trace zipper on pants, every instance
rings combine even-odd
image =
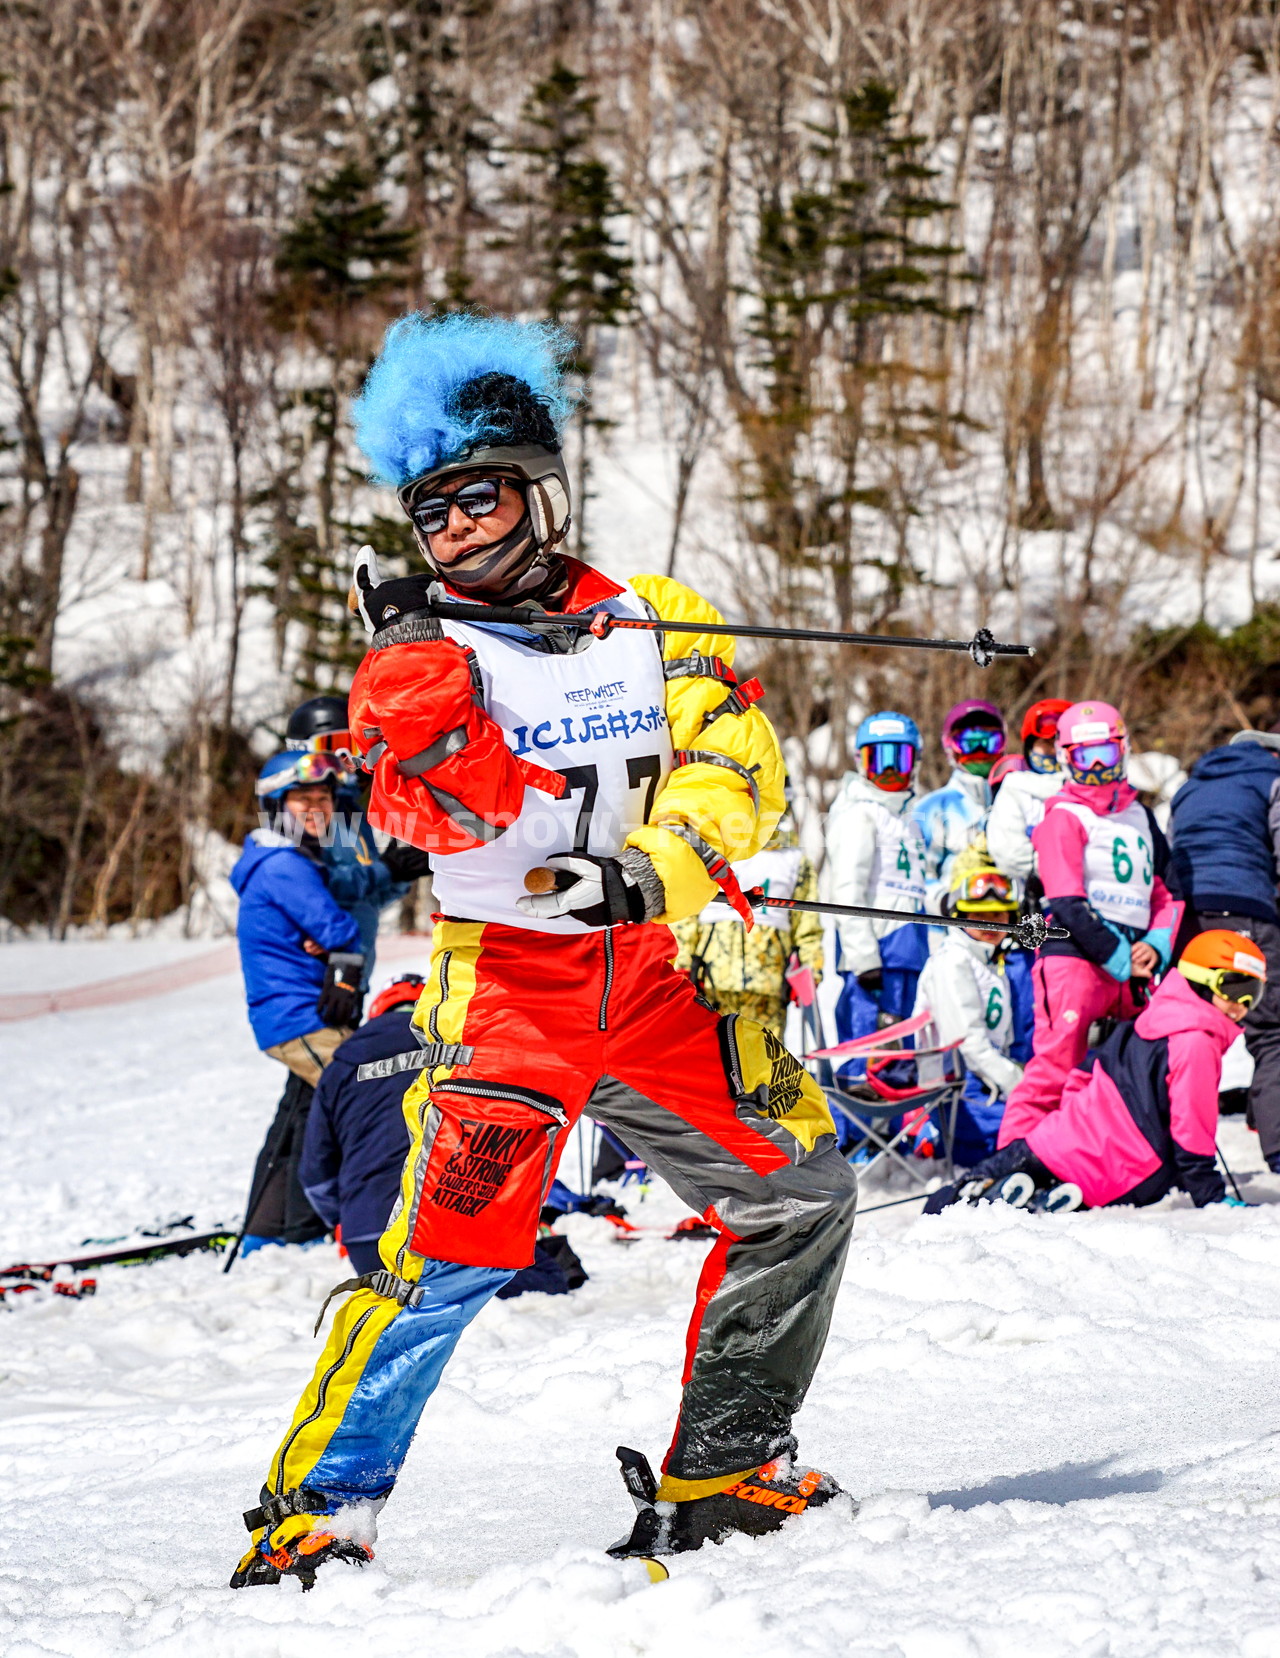
[[[598,1031],[605,1032],[608,1028],[607,1022],[608,1004],[614,980],[614,944],[612,927],[604,931],[604,981],[598,1016]]]

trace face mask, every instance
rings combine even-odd
[[[1055,755],[1038,752],[1033,748],[1028,751],[1026,756],[1028,765],[1030,770],[1041,775],[1048,775],[1057,773],[1060,769]]]
[[[448,565],[441,564],[433,557],[428,539],[415,528],[415,537],[427,563],[451,587],[457,591],[493,599],[510,599],[533,594],[547,583],[553,563],[558,566],[559,561],[550,559],[536,548],[528,513],[504,538],[473,548]]]

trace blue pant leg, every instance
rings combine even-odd
[[[958,1168],[971,1168],[994,1153],[1005,1106],[1005,1098],[998,1093],[992,1101],[990,1087],[972,1071],[966,1075],[963,1092],[956,1113],[954,1160]]]
[[[426,1261],[419,1283],[427,1290],[419,1307],[403,1307],[378,1337],[342,1414],[314,1465],[306,1470],[292,1469],[288,1483],[320,1491],[330,1500],[330,1506],[385,1496],[393,1486],[426,1403],[434,1391],[464,1329],[498,1289],[513,1276],[511,1270],[458,1265],[442,1261]]]
[[[876,1030],[880,1006],[879,998],[861,988],[853,972],[843,975],[843,986],[835,1009],[838,1040],[842,1042],[871,1034]],[[838,1068],[839,1080],[846,1082],[861,1080],[865,1074],[865,1063],[855,1059]]]

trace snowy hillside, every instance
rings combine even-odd
[[[100,1274],[97,1298],[77,1303],[33,1293],[0,1311],[0,1647],[6,1658],[277,1658],[354,1658],[417,1650],[439,1658],[774,1658],[781,1653],[828,1658],[1271,1657],[1280,1651],[1280,1180],[1247,1174],[1251,1213],[1195,1212],[1177,1198],[1148,1211],[1049,1218],[985,1209],[924,1220],[900,1209],[860,1219],[828,1351],[798,1426],[805,1455],[836,1473],[863,1505],[855,1520],[842,1505],[792,1523],[780,1538],[732,1543],[675,1561],[671,1582],[650,1587],[639,1564],[614,1565],[600,1551],[631,1524],[612,1454],[619,1442],[661,1453],[675,1407],[683,1334],[703,1247],[650,1236],[622,1248],[599,1220],[567,1223],[592,1279],[576,1296],[492,1303],[463,1339],[384,1517],[376,1564],[362,1572],[330,1566],[305,1598],[294,1584],[233,1594],[224,1584],[245,1542],[240,1520],[317,1350],[310,1330],[323,1295],[345,1272],[334,1248],[260,1252],[225,1276],[213,1255]],[[0,1249],[6,1260],[43,1255],[179,1213],[210,1223],[236,1219],[250,1165],[279,1091],[280,1069],[254,1051],[233,973],[164,997],[1,1025],[3,1162]],[[87,980],[158,965],[153,947],[110,944],[74,968]],[[5,992],[43,983],[46,946],[10,945],[3,954]],[[1236,1170],[1257,1170],[1256,1140],[1230,1118],[1222,1143]],[[676,1200],[658,1189],[631,1216],[646,1225],[679,1217]]]

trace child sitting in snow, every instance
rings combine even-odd
[[[1194,937],[1135,1022],[1122,1024],[1067,1078],[1060,1107],[971,1171],[965,1180],[931,1194],[924,1211],[933,1214],[962,1198],[1000,1197],[1022,1207],[1041,1190],[1047,1209],[1154,1204],[1175,1186],[1187,1192],[1198,1208],[1215,1202],[1237,1206],[1241,1200],[1227,1196],[1216,1162],[1217,1103],[1222,1060],[1266,982],[1266,960],[1258,946],[1238,933],[1217,929]]]
[[[958,1040],[967,1075],[955,1122],[954,1159],[962,1167],[970,1167],[994,1152],[1007,1095],[1022,1077],[1022,1065],[1030,1055],[1034,1019],[1029,963],[1024,951],[1005,952],[1009,936],[999,929],[1016,921],[1020,894],[1017,882],[997,869],[988,855],[973,848],[958,855],[942,913],[974,918],[973,927],[946,929],[921,974],[914,1011],[931,1011],[933,1040],[922,1037],[925,1046],[943,1046]],[[932,1081],[922,1061],[921,1082]]]

